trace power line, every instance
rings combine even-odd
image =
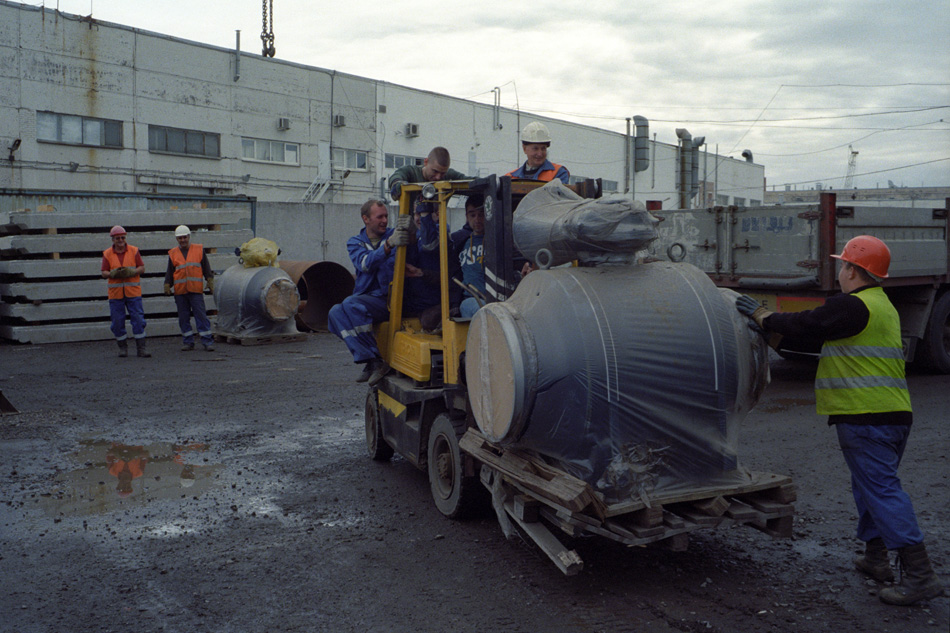
[[[939,159],[885,169],[872,171],[854,175],[854,177],[859,177],[884,173],[910,168],[922,166],[945,161],[950,161],[950,157],[947,157]],[[797,185],[834,180],[842,180],[846,177],[840,176],[831,176],[833,177],[821,178],[797,182],[791,182],[769,185],[774,186]]]

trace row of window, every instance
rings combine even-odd
[[[37,141],[96,147],[123,148],[123,125],[122,121],[38,111],[36,129]],[[153,125],[148,125],[148,149],[152,152],[213,158],[221,158],[220,134]],[[262,139],[241,138],[241,157],[246,160],[293,165],[300,165],[300,144]],[[368,153],[364,151],[341,149],[333,149],[332,164],[334,169],[366,170],[368,166]],[[387,162],[391,155],[387,155]]]

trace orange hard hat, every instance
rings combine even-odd
[[[124,235],[128,233],[126,231],[121,225],[115,225],[110,231],[110,236]]]
[[[862,235],[853,238],[848,241],[840,255],[831,255],[831,257],[845,261],[857,266],[880,278],[887,278],[888,270],[891,259],[891,255],[889,249],[884,242],[874,236]]]

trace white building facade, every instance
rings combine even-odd
[[[294,63],[188,41],[146,31],[0,0],[0,189],[248,196],[261,202],[359,204],[371,197],[383,197],[385,181],[397,166],[424,158],[433,146],[445,146],[452,154],[452,167],[468,175],[504,174],[522,163],[518,130],[532,120],[544,121],[553,135],[550,160],[566,165],[574,177],[603,178],[606,192],[632,192],[638,200],[661,200],[664,208],[679,207],[678,146],[649,141],[649,168],[632,176],[632,139],[618,133]],[[765,181],[763,165],[699,152],[699,190],[691,205],[760,204],[764,197]]]

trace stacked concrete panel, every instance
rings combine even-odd
[[[168,258],[167,251],[176,245],[173,233],[177,225],[186,223],[192,230],[192,243],[202,243],[214,271],[219,272],[237,262],[233,249],[254,236],[247,227],[251,214],[250,205],[209,209],[200,204],[187,208],[133,210],[59,211],[54,205],[40,204],[32,208],[18,208],[0,212],[0,337],[22,343],[42,343],[110,339],[107,284],[100,274],[102,251],[111,245],[109,230],[112,225],[121,224],[129,233],[129,243],[139,248],[145,264],[142,288],[149,337],[179,334],[174,299],[163,295],[163,284]],[[206,295],[206,304],[211,314],[215,314],[213,296]]]

